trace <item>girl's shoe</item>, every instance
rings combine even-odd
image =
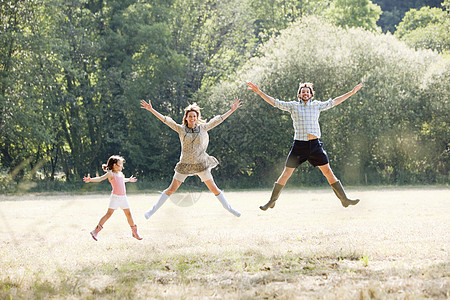
[[[94,240],[97,241],[97,235],[99,232],[99,231],[103,229],[103,228],[99,223],[94,230],[90,232],[91,235]]]
[[[138,235],[137,230],[137,225],[133,225],[132,227],[131,225],[132,233],[132,237],[133,237],[139,240],[140,240],[144,239]]]

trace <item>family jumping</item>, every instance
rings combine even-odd
[[[338,105],[359,91],[362,87],[362,83],[355,86],[351,91],[333,99],[326,101],[313,100],[314,96],[313,83],[300,83],[297,92],[297,101],[281,101],[270,96],[261,91],[257,85],[247,82],[248,90],[255,92],[265,101],[272,106],[282,110],[290,112],[295,133],[293,142],[282,173],[274,184],[271,196],[266,204],[260,206],[261,211],[274,207],[284,187],[296,168],[307,160],[313,167],[317,166],[326,178],[332,189],[344,207],[357,204],[359,199],[352,200],[348,198],[339,180],[334,174],[330,166],[328,157],[322,146],[319,118],[321,112]],[[219,164],[216,158],[206,153],[209,142],[208,131],[220,124],[242,105],[241,99],[237,99],[232,102],[229,110],[223,114],[214,117],[208,122],[202,118],[201,109],[196,103],[192,104],[185,108],[181,124],[176,123],[172,118],[163,115],[154,109],[150,101],[140,100],[141,108],[147,110],[178,134],[181,146],[181,153],[179,161],[175,166],[173,179],[169,186],[164,190],[153,207],[144,214],[145,218],[149,219],[169,198],[180,186],[188,176],[198,176],[201,180],[216,197],[225,209],[238,218],[242,214],[231,207],[227,201],[224,194],[217,186],[214,181],[211,170]],[[104,175],[96,178],[84,177],[85,182],[98,182],[108,178],[112,186],[112,192],[107,213],[100,220],[97,226],[91,233],[92,239],[97,240],[97,235],[105,223],[117,208],[122,208],[132,229],[132,236],[137,239],[143,239],[138,235],[136,225],[133,220],[126,196],[125,183],[137,181],[135,177],[125,178],[122,173],[124,158],[115,155],[110,157],[106,165],[103,165]]]

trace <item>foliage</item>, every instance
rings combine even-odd
[[[15,122],[1,122],[5,126],[1,131],[15,134],[12,138],[5,134],[2,138],[2,162],[12,170],[22,162],[42,166],[41,159],[44,164],[43,176],[54,178],[56,173],[63,170],[66,180],[77,179],[88,171],[95,173],[111,154],[123,154],[133,162],[135,146],[132,139],[140,139],[139,135],[130,135],[130,131],[147,123],[136,117],[136,94],[144,97],[145,93],[159,94],[161,99],[169,99],[173,110],[178,111],[186,104],[173,102],[183,90],[176,87],[183,83],[182,76],[185,72],[186,59],[172,50],[171,35],[166,22],[158,22],[168,5],[163,1],[150,4],[117,2],[100,3],[47,1],[37,10],[27,2],[23,7],[30,7],[30,12],[18,10],[16,19],[27,17],[24,21],[9,27],[13,33],[24,32],[10,37],[24,40],[5,42],[5,44],[31,45],[11,49],[11,58],[17,60],[19,78],[6,67],[4,81],[16,82],[16,86],[8,85],[12,92],[2,87],[4,103],[2,118],[12,115]],[[158,135],[155,130],[144,133],[149,139]],[[148,152],[160,152],[156,144],[149,149],[144,147]],[[25,107],[16,113],[11,111],[18,104]],[[136,153],[141,162],[146,161],[140,153]],[[26,13],[34,13],[28,18]],[[153,161],[151,157],[145,165]],[[13,63],[6,61],[5,66]]]
[[[446,51],[448,52],[450,48],[450,38],[448,33],[448,29],[450,26],[450,21],[449,12],[438,8],[422,7],[420,10],[412,9],[406,13],[404,18],[397,27],[395,35],[412,47],[416,48],[429,49],[435,50],[441,53]]]
[[[0,146],[1,152],[0,157],[2,165],[6,166],[11,178],[24,176],[23,165],[29,163],[32,177],[38,169],[42,167],[41,157],[50,151],[52,141],[55,135],[52,129],[54,123],[51,119],[51,111],[42,112],[43,107],[48,107],[50,99],[41,97],[45,94],[50,97],[54,95],[52,83],[49,76],[52,72],[51,63],[52,55],[49,51],[48,44],[39,34],[35,34],[43,20],[37,18],[41,1],[7,1],[1,5],[0,66]],[[49,53],[49,57],[43,56],[45,52]]]
[[[382,13],[381,8],[370,0],[335,0],[331,2],[329,9],[328,8],[326,14],[334,24],[343,27],[359,27],[373,31],[377,31],[380,29],[376,23]]]
[[[258,46],[274,36],[278,35],[279,31],[287,27],[293,22],[305,16],[313,14],[320,14],[328,7],[329,0],[316,1],[300,0],[287,1],[283,0],[207,1],[189,1],[183,0],[175,2],[173,7],[176,16],[171,28],[175,34],[177,42],[176,50],[189,57],[192,70],[187,78],[191,78],[190,85],[194,88],[194,92],[202,86],[208,86],[226,78],[242,65],[251,57],[258,55]]]
[[[257,96],[245,93],[245,82],[251,81],[259,85],[265,93],[286,101],[295,100],[298,81],[312,81],[316,87],[316,99],[324,100],[344,94],[360,81],[364,83],[363,90],[339,106],[321,114],[322,136],[334,172],[348,184],[377,183],[436,182],[445,178],[448,171],[448,156],[445,162],[439,162],[446,151],[448,136],[447,122],[444,115],[448,108],[448,64],[443,57],[425,51],[417,52],[409,49],[393,37],[368,33],[360,29],[342,30],[315,18],[309,18],[282,32],[279,38],[271,40],[263,49],[264,56],[250,60],[234,78],[211,89],[208,95],[209,101],[201,104],[213,107],[223,107],[229,99],[238,96],[248,99],[245,106],[234,118],[233,124],[218,133],[218,139],[239,148],[238,156],[227,155],[230,149],[223,149],[219,157],[227,157],[225,169],[220,172],[229,176],[236,167],[240,171],[234,176],[253,176],[267,183],[274,181],[279,173],[293,134],[290,115],[272,108]],[[320,174],[315,177],[309,172],[297,172],[292,180],[307,183],[323,181]],[[435,114],[439,120],[429,124]],[[220,153],[219,147],[213,145],[215,151]],[[443,178],[437,171],[441,167]],[[434,128],[428,132],[422,128]],[[440,136],[432,138],[432,132]]]
[[[358,147],[350,158],[346,142],[325,134],[337,170],[352,169],[355,161],[361,170],[370,170],[366,182],[410,182],[427,175],[427,182],[441,182],[448,169],[446,152],[442,148],[448,138],[445,115],[448,93],[444,80],[448,80],[448,65],[443,58],[427,52],[410,52],[395,42],[395,38],[360,30],[361,37],[354,35],[352,27],[362,27],[374,32],[378,11],[371,1],[352,2],[353,10],[342,11],[345,1],[271,0],[220,1],[181,0],[152,1],[23,0],[19,1],[3,1],[0,7],[0,187],[4,190],[24,191],[35,185],[30,181],[44,179],[42,186],[53,186],[60,190],[59,180],[76,187],[82,175],[103,173],[100,167],[112,153],[126,157],[125,174],[134,174],[151,182],[167,182],[173,174],[173,167],[178,160],[180,148],[177,135],[149,113],[139,108],[139,99],[150,99],[157,110],[180,122],[184,106],[195,101],[201,103],[207,118],[228,111],[230,101],[237,96],[247,99],[245,81],[263,78],[265,90],[285,99],[293,99],[293,94],[287,92],[305,75],[319,87],[318,98],[334,96],[344,92],[360,79],[374,79],[380,86],[392,80],[392,88],[401,101],[411,98],[415,104],[423,95],[440,100],[435,104],[427,104],[426,110],[416,108],[410,117],[420,123],[407,136],[431,141],[437,152],[425,159],[426,171],[406,172],[399,181],[393,166],[412,169],[415,158],[401,151],[395,164],[388,159],[396,147],[388,147],[375,157],[361,130],[363,123],[356,112],[329,121],[348,133],[355,128],[345,124],[355,118],[360,127],[356,127]],[[266,104],[253,101],[250,109],[241,109],[210,134],[211,141],[209,151],[222,162],[217,170],[224,185],[247,187],[269,185],[281,171],[292,135],[292,128],[289,116],[268,108]],[[383,113],[391,114],[391,123],[405,131],[414,123],[384,108]],[[324,180],[318,172],[298,172],[309,174],[301,180],[311,185]],[[333,16],[332,21],[346,29],[337,29],[312,16]],[[297,34],[291,42],[284,41],[295,28],[305,28],[303,35]],[[363,93],[370,98],[378,97],[380,91],[366,86]],[[360,183],[366,172],[352,172],[352,181]],[[371,121],[375,132],[386,132],[380,122]],[[257,61],[261,62],[249,76],[242,74]],[[436,33],[426,47],[436,47]],[[434,23],[437,32],[445,33],[444,26]],[[439,162],[431,163],[437,153],[441,154]],[[359,110],[346,102],[342,107]],[[327,123],[327,115],[335,115],[327,111],[322,118]],[[304,66],[304,62],[311,60],[315,63]],[[430,91],[431,84],[440,87]],[[267,140],[272,141],[276,146],[268,145]],[[382,49],[380,45],[394,50]],[[300,170],[311,168],[305,165]]]
[[[241,65],[254,54],[259,44],[303,14],[317,12],[326,5],[326,0],[312,4],[305,0],[288,2],[280,1],[269,2],[253,1],[218,3],[214,1],[154,1],[147,3],[136,1],[64,1],[55,0],[39,1],[28,0],[16,2],[6,3],[2,20],[3,32],[1,36],[2,53],[1,84],[2,117],[1,158],[4,171],[10,174],[4,178],[21,182],[26,174],[30,179],[35,177],[38,170],[40,178],[62,178],[67,181],[76,180],[88,172],[96,174],[110,154],[121,154],[127,158],[127,166],[131,172],[158,180],[172,175],[172,169],[166,161],[176,161],[179,151],[177,136],[158,121],[138,108],[138,99],[150,98],[157,109],[178,119],[182,110],[202,83],[211,84]],[[261,22],[272,13],[274,18],[269,22]]]
[[[445,10],[449,11],[450,9],[450,0],[444,0],[444,3],[443,1],[442,5],[445,9]]]
[[[383,12],[380,17],[377,23],[382,29],[383,32],[395,33],[396,27],[401,21],[407,11],[413,8],[419,9],[424,6],[435,7],[441,7],[442,0],[417,0],[413,1],[409,0],[398,0],[394,1],[390,0],[373,0],[372,2],[379,5]]]

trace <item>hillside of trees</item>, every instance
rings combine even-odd
[[[218,142],[210,147],[217,153],[223,146],[220,141],[225,140],[235,148],[230,153],[240,153],[225,159],[223,168],[229,167],[228,176],[238,168],[244,178],[256,174],[268,185],[280,173],[293,135],[292,122],[289,114],[271,107],[256,96],[245,92],[246,81],[251,80],[268,94],[285,101],[295,101],[298,82],[310,81],[315,84],[316,99],[325,100],[339,96],[349,91],[361,81],[365,85],[360,92],[339,106],[321,113],[323,141],[336,174],[345,181],[354,184],[395,183],[421,183],[442,182],[446,179],[448,168],[447,140],[448,130],[449,61],[430,51],[414,51],[391,36],[368,33],[361,29],[344,30],[314,18],[307,18],[282,32],[279,37],[264,45],[263,56],[250,60],[231,80],[222,82],[206,93],[198,102],[210,110],[219,107],[223,110],[230,98],[237,97],[248,99],[245,108],[221,130],[214,135]],[[294,176],[301,183],[314,183],[321,179],[321,172],[296,172]],[[242,143],[246,151],[240,151]],[[301,168],[312,168],[306,165]]]
[[[383,12],[380,18],[377,22],[378,26],[380,26],[383,32],[389,32],[393,33],[396,31],[396,27],[402,20],[406,12],[412,9],[419,9],[423,7],[429,7],[442,8],[442,0],[398,0],[394,1],[390,0],[374,0],[372,2],[380,6]]]
[[[294,134],[289,115],[272,108],[246,90],[246,81],[256,82],[267,94],[283,100],[294,100],[298,81],[305,80],[315,83],[318,101],[339,96],[361,81],[365,84],[361,92],[341,105],[321,115],[322,137],[334,171],[347,184],[448,184],[449,152],[448,100],[449,96],[448,21],[449,0],[432,8],[420,5],[437,5],[432,1],[416,1],[398,24],[393,21],[383,28],[376,24],[384,14],[382,1],[337,0],[333,1],[232,0],[228,1],[173,0],[167,1],[25,0],[21,1],[3,1],[0,7],[0,189],[4,192],[36,191],[82,185],[81,178],[87,174],[102,174],[101,166],[112,153],[126,157],[125,174],[138,176],[142,188],[155,188],[159,183],[168,184],[180,153],[178,135],[148,112],[140,109],[139,99],[149,99],[158,111],[181,123],[183,108],[193,102],[199,103],[208,119],[227,110],[236,96],[244,100],[244,106],[210,133],[209,153],[219,159],[221,165],[214,171],[221,186],[247,188],[271,186],[282,168]],[[315,185],[326,184],[321,174],[305,164],[293,177],[292,185]],[[391,25],[398,31],[385,34]]]

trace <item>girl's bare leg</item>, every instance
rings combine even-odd
[[[94,240],[97,241],[97,236],[98,234],[103,228],[104,223],[109,219],[114,212],[114,210],[109,208],[108,207],[107,213],[100,219],[99,223],[94,230],[90,232],[91,235]]]
[[[123,209],[124,213],[131,228],[132,232],[132,237],[133,237],[139,240],[142,240],[142,237],[139,236],[137,232],[137,226],[134,222],[132,217],[130,209]]]
[[[100,219],[99,224],[99,225],[103,226],[106,221],[111,217],[114,212],[114,209],[111,209],[109,207],[105,215]]]
[[[134,226],[135,224],[132,216],[131,213],[130,209],[123,209],[123,211],[127,219],[127,221],[130,226]]]

